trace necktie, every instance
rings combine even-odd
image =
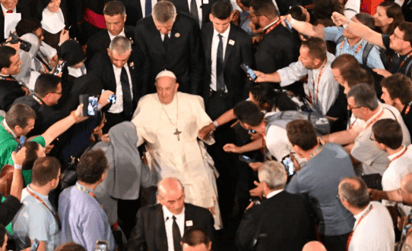
[[[146,17],[150,15],[151,15],[152,8],[152,4],[151,0],[146,0],[145,3],[145,17]]]
[[[164,34],[163,44],[166,50],[167,50],[168,44],[170,39],[168,34],[166,34],[165,36]]]
[[[7,10],[6,14],[7,13],[13,13],[13,10]]]
[[[199,21],[199,16],[197,6],[196,0],[191,0],[190,9],[190,14],[195,18],[198,23]]]
[[[217,80],[217,84],[216,89],[217,87],[217,92],[222,94],[225,90],[225,86],[223,76],[223,46],[222,35],[220,34],[218,34],[219,40],[217,51],[216,73]]]
[[[123,66],[121,73],[121,83],[123,94],[123,110],[126,116],[132,115],[130,114],[134,111],[132,111],[132,101],[130,87],[129,81],[126,70]]]
[[[176,217],[174,216],[172,216],[173,222],[172,228],[173,230],[173,236],[174,250],[176,251],[180,251],[181,249],[181,243],[180,245],[181,240],[181,236],[179,228],[176,221]]]

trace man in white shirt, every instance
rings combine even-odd
[[[357,177],[343,179],[339,185],[339,198],[344,207],[350,211],[354,216],[356,220],[351,234],[348,239],[348,251],[374,251],[378,250],[383,251],[389,251],[394,249],[394,240],[395,238],[392,220],[388,211],[380,202],[370,202],[366,184],[361,178]]]
[[[335,57],[326,51],[326,44],[321,38],[311,38],[303,42],[300,51],[299,61],[291,64],[287,67],[281,69],[273,73],[267,74],[258,71],[254,71],[258,77],[254,82],[280,82],[280,86],[283,87],[290,85],[299,80],[307,74],[308,76],[308,82],[305,89],[306,94],[309,96],[309,100],[319,112],[325,115],[336,99],[339,92],[339,84],[334,79],[331,67],[330,66]]]

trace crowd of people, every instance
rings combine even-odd
[[[360,0],[95,0],[0,0],[2,10],[0,60],[0,250],[38,250],[42,251],[95,250],[231,250],[344,251],[409,250],[412,245],[412,150],[411,146],[412,116],[412,1],[381,1],[373,15],[362,12]]]

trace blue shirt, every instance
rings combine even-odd
[[[94,192],[76,182],[76,185],[65,189],[61,194],[59,198],[59,213],[62,224],[62,243],[72,241],[78,243],[84,247],[89,251],[95,251],[96,240],[104,240],[108,242],[109,246],[109,250],[115,250],[115,242],[106,213],[100,205],[96,198],[93,197],[87,192],[80,190],[77,185],[88,191]]]
[[[351,177],[355,176],[354,170],[348,153],[340,145],[333,143],[325,144],[321,151],[307,162],[294,176],[286,187],[286,192],[293,193],[307,194],[318,217],[319,221],[319,233],[326,236],[341,235],[351,232],[355,220],[350,212],[344,208],[337,196],[339,183],[342,178]]]
[[[353,56],[357,59],[360,64],[363,64],[363,60],[362,60],[364,49],[368,41],[361,39],[359,42],[352,46],[350,46],[346,37],[344,37],[343,42],[343,46],[341,50],[342,42],[341,42],[336,45],[336,58],[342,54],[349,54]],[[367,66],[372,69],[378,68],[379,69],[385,69],[380,57],[380,54],[376,46],[373,46],[367,58],[366,65]],[[325,40],[329,41],[333,41],[336,43],[339,39],[339,38],[343,36],[344,28],[340,27],[333,26],[333,27],[324,27]],[[361,43],[362,45],[361,49],[357,52],[356,52]]]

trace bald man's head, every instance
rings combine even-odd
[[[168,209],[171,213],[175,215],[179,214],[183,211],[184,205],[184,197],[185,199],[184,189],[180,181],[174,178],[165,178],[159,182],[158,187],[158,193],[157,198],[160,204]]]
[[[325,247],[321,242],[317,241],[313,241],[306,243],[302,250],[303,251],[327,251]]]

